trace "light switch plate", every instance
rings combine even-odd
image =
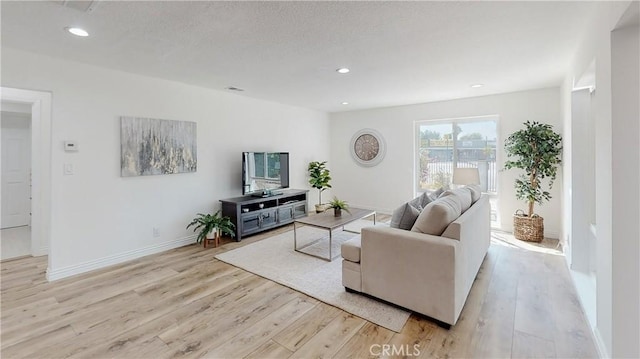
[[[63,171],[64,175],[73,175],[74,173],[74,171],[73,164],[67,163],[65,163],[63,167]]]

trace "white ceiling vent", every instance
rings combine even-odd
[[[100,1],[101,0],[53,0],[62,6],[89,13],[94,11],[97,7]]]

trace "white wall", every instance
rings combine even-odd
[[[333,193],[354,205],[374,208],[388,213],[414,196],[414,129],[416,121],[460,118],[490,115],[499,115],[498,143],[503,144],[508,135],[522,128],[525,120],[537,121],[553,125],[556,132],[563,132],[559,88],[550,88],[530,91],[413,105],[331,114],[331,160],[329,166],[333,175]],[[386,140],[387,148],[386,157],[378,166],[366,168],[357,165],[349,155],[349,145],[352,135],[362,128],[372,128],[378,130]],[[501,223],[504,230],[511,231],[513,227],[512,214],[518,209],[526,209],[526,203],[515,198],[514,182],[519,173],[516,169],[498,173],[498,195]],[[545,218],[545,236],[558,238],[560,230],[561,183],[562,179],[561,173],[551,192],[553,199],[543,206],[536,206],[534,211]],[[501,169],[506,156],[503,150],[498,152],[498,165]]]
[[[612,356],[617,357],[640,357],[640,290],[640,108],[640,47],[639,6],[636,1],[633,12],[636,18],[634,26],[624,26],[612,32],[612,117],[612,239],[612,265],[613,279],[612,283],[613,331]]]
[[[611,39],[612,31],[629,5],[629,1],[622,2],[599,2],[592,15],[586,22],[585,30],[562,88],[564,123],[565,129],[571,126],[571,113],[570,92],[574,83],[595,59],[596,67],[596,93],[592,105],[595,121],[596,224],[597,228],[596,251],[596,298],[588,291],[581,291],[578,286],[578,293],[583,304],[595,306],[596,317],[595,322],[591,322],[601,354],[608,357],[640,357],[637,347],[639,334],[637,325],[629,327],[629,323],[639,323],[637,304],[640,300],[637,296],[639,283],[637,264],[639,259],[637,227],[629,228],[617,227],[613,219],[614,213],[626,213],[635,216],[635,225],[637,226],[638,206],[637,190],[640,185],[636,178],[635,183],[624,185],[635,188],[623,200],[614,198],[614,179],[621,178],[624,172],[614,168],[613,163],[618,160],[611,149],[616,140],[612,129],[635,123],[636,132],[638,118],[622,118],[612,117],[612,43]],[[637,135],[634,143],[624,145],[629,157],[638,156]],[[635,61],[636,78],[628,71],[623,74],[631,84],[638,83],[637,71],[638,61],[636,56]],[[619,263],[615,253],[626,253]],[[625,92],[633,89],[623,84],[621,90]],[[614,288],[613,278],[623,281]],[[572,216],[568,207],[565,216]],[[638,105],[636,92],[634,104]],[[626,128],[633,132],[634,126]],[[573,197],[581,194],[573,192]],[[638,3],[634,1],[633,6],[637,7]],[[579,172],[572,176],[581,176]],[[589,312],[593,308],[586,308]]]
[[[219,199],[241,194],[241,152],[250,150],[287,151],[291,154],[291,188],[307,188],[306,169],[308,161],[329,158],[329,120],[325,113],[242,97],[237,95],[60,60],[20,51],[2,48],[2,86],[49,91],[53,93],[52,126],[52,216],[49,278],[56,279],[185,244],[193,240],[193,233],[184,228],[197,212],[213,211],[219,208]],[[198,169],[196,173],[120,178],[120,145],[119,118],[123,115],[198,122]],[[64,140],[78,141],[79,153],[65,153],[62,146]],[[75,175],[63,176],[63,166],[66,162],[74,166]],[[153,238],[153,227],[159,227],[161,237]]]
[[[571,158],[570,160],[571,166],[566,168],[565,172],[564,183],[568,185],[568,193],[575,193],[574,197],[570,195],[564,205],[570,208],[571,215],[566,220],[571,226],[567,231],[567,236],[562,237],[570,250],[565,252],[571,264],[571,268],[578,269],[585,273],[589,273],[590,261],[590,225],[594,222],[595,200],[595,178],[593,170],[594,160],[593,142],[595,137],[592,130],[594,126],[590,110],[592,99],[596,95],[589,89],[572,91],[571,111],[572,109],[570,130],[566,133],[565,150]]]

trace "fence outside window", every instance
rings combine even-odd
[[[453,173],[454,165],[452,161],[443,161],[433,160],[428,162],[421,169],[420,189],[425,190],[434,190],[451,184],[451,180]],[[457,162],[457,168],[478,168],[480,177],[482,192],[497,193],[497,175],[496,160],[490,161],[479,161]]]
[[[432,190],[442,187],[448,187],[451,183],[454,168],[478,168],[480,177],[482,192],[497,193],[497,173],[498,169],[496,164],[497,120],[493,118],[480,118],[471,120],[456,120],[433,122],[421,122],[417,124],[418,136],[417,191]]]

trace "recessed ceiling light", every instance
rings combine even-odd
[[[346,68],[338,68],[336,71],[341,74],[345,74],[350,72],[350,69]]]
[[[484,86],[484,84],[473,84],[469,87],[474,88],[480,88]]]
[[[349,102],[341,102],[342,105],[349,105]]]
[[[85,37],[89,36],[88,32],[81,28],[73,27],[66,27],[65,30],[74,35],[81,37]]]

